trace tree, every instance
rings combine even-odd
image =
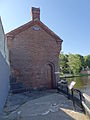
[[[60,73],[62,74],[70,72],[68,70],[68,63],[67,65],[68,59],[68,55],[64,55],[62,52],[59,57],[60,62],[59,60],[60,68]]]
[[[61,53],[59,57],[60,59],[59,63],[60,65],[60,70],[61,72],[59,73],[64,74],[69,74],[67,73],[73,74],[71,73],[75,74],[79,74],[80,72],[83,68],[87,68],[87,65],[90,69],[90,55],[84,56],[83,56],[79,54],[67,54],[69,55]]]
[[[90,69],[90,55],[88,55],[83,58],[85,58],[86,68],[88,66]]]
[[[78,54],[74,55],[75,54],[69,54],[68,59],[68,64],[70,68],[71,72],[75,73],[73,74],[78,74],[80,72],[82,65],[82,63],[79,55]]]
[[[85,60],[83,56],[79,54],[75,54],[80,58],[81,64],[81,66],[80,70],[81,70],[86,67],[84,66],[86,65],[85,62]]]

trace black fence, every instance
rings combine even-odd
[[[58,92],[60,92],[64,94],[64,96],[65,94],[67,98],[72,100],[73,104],[73,109],[76,110],[76,105],[77,105],[81,108],[83,112],[87,114],[89,117],[90,119],[90,98],[87,94],[83,93],[79,90],[73,87],[72,89],[69,89],[69,86],[67,80],[62,80],[57,83],[57,88]]]

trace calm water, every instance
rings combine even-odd
[[[90,95],[90,76],[86,77],[78,77],[70,78],[66,79],[69,81],[69,84],[72,80],[76,82],[75,88],[77,88],[81,90],[83,92],[88,93],[86,94]]]

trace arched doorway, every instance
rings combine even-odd
[[[47,64],[46,67],[46,88],[51,88],[49,89],[53,88],[53,84],[54,72],[53,66],[51,64]]]

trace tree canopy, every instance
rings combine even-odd
[[[86,62],[85,66],[87,67],[87,65],[90,69],[90,55],[88,55],[84,57],[85,59],[85,64]]]
[[[81,70],[86,68],[88,66],[89,69],[90,67],[90,55],[86,56],[84,56],[77,54],[65,54],[61,53],[59,59],[60,57],[60,63],[59,61],[60,65],[60,68],[61,74],[69,73],[76,74],[80,73]]]

